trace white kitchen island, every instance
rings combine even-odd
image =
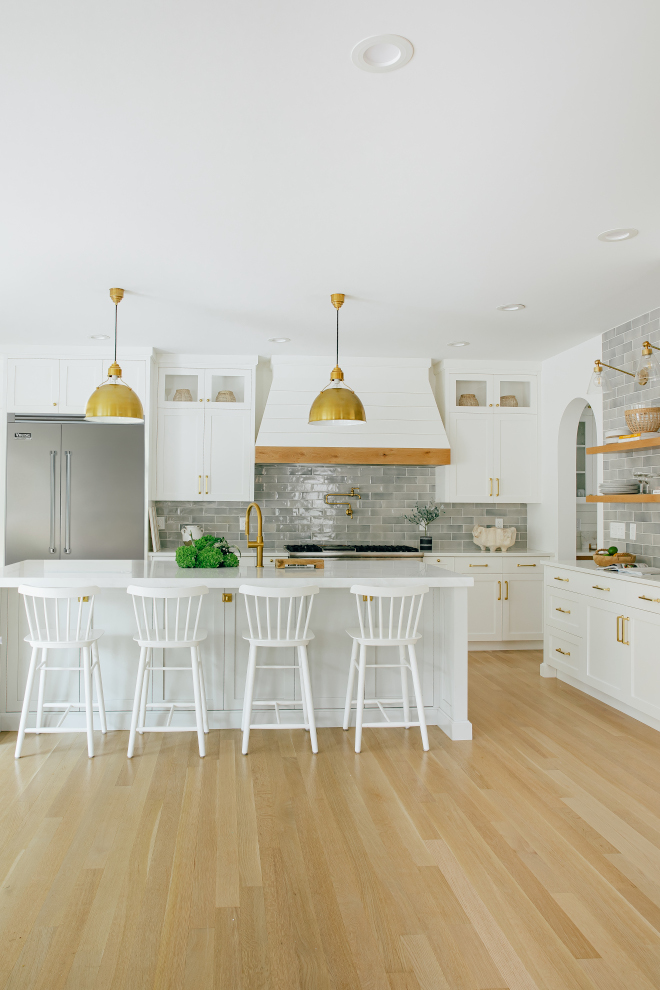
[[[321,587],[314,604],[311,625],[316,637],[308,649],[318,727],[342,725],[351,642],[344,630],[357,624],[355,599],[348,590],[353,583],[408,586],[423,584],[432,588],[424,603],[418,658],[428,723],[439,725],[453,741],[473,738],[467,710],[467,589],[473,585],[473,578],[418,560],[326,561],[323,570],[301,567],[256,569],[253,558],[232,569],[181,569],[172,561],[26,561],[0,568],[0,602],[2,681],[1,729],[17,730],[29,659],[29,647],[23,641],[27,628],[24,605],[16,590],[21,583],[45,586],[95,585],[101,589],[95,604],[95,627],[106,631],[99,644],[109,728],[129,728],[139,651],[133,640],[135,622],[131,598],[125,593],[129,584],[205,584],[211,591],[204,601],[202,625],[209,634],[202,648],[211,728],[239,728],[247,658],[245,607],[237,588],[244,583],[275,585],[303,582]],[[192,699],[190,676],[182,672],[155,674],[152,701],[167,703]],[[261,671],[256,697],[299,697],[299,685],[292,671]],[[78,673],[50,674],[47,700],[80,701],[81,691]],[[400,698],[399,671],[385,670],[371,673],[367,696]],[[176,666],[183,661],[180,651],[165,651],[164,664]],[[281,719],[300,720],[299,710],[283,710]],[[150,724],[164,723],[167,712],[150,714]],[[273,712],[265,709],[256,714],[256,720],[270,721]],[[174,723],[190,721],[190,712],[174,714]],[[71,713],[66,724],[83,725],[81,716]],[[378,660],[392,662],[392,650],[386,650]],[[401,717],[396,708],[391,708],[393,720]],[[267,656],[264,662],[283,662]]]

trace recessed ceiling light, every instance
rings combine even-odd
[[[598,235],[598,239],[602,241],[611,242],[620,241],[630,239],[638,235],[639,231],[634,228],[617,228],[615,229],[608,230]]]
[[[280,343],[285,343],[290,342],[290,338],[280,337],[275,337],[273,338],[269,338],[269,342]]]
[[[461,347],[470,346],[470,342],[466,341],[456,341],[452,342],[448,342],[447,346],[454,347]]]
[[[104,334],[99,334],[95,335],[91,335],[91,339],[98,340],[106,340],[110,339],[110,335]]]
[[[522,310],[526,308],[525,304],[519,303],[513,303],[511,304],[502,305],[497,307],[498,310],[507,312],[510,311],[515,311]]]
[[[351,58],[356,66],[366,71],[379,73],[392,71],[401,68],[410,61],[414,53],[414,48],[410,41],[400,36],[387,34],[366,38],[355,46],[351,53]]]

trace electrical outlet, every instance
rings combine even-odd
[[[503,518],[496,518],[495,522],[495,526],[498,528],[503,528],[504,522]]]
[[[626,530],[625,523],[610,523],[610,539],[625,539],[625,528]]]
[[[634,523],[630,523],[629,526],[629,536],[631,541],[636,539],[636,524]]]
[[[239,521],[239,531],[241,532],[245,532],[245,518],[240,516]]]
[[[163,516],[157,516],[157,525],[159,530],[164,529],[165,529],[165,517]]]

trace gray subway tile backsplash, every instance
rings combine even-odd
[[[257,464],[255,470],[255,500],[263,510],[265,550],[271,552],[287,543],[334,541],[418,545],[422,531],[403,517],[413,509],[416,502],[426,503],[435,501],[435,468],[427,466],[315,465]],[[506,526],[515,526],[517,530],[516,548],[527,547],[527,504],[455,504],[443,503],[440,518],[428,527],[435,553],[479,552],[471,533],[473,525],[494,525],[494,517],[502,517]],[[200,525],[204,532],[225,536],[229,542],[245,550],[246,540],[238,525],[244,519],[247,502],[170,502],[156,501],[157,515],[165,517],[165,528],[160,531],[162,549],[172,549],[181,544],[180,527],[186,524]],[[351,486],[358,489],[361,499],[351,499],[354,515],[347,518],[344,506],[334,507],[324,504],[324,494],[350,491]]]
[[[604,545],[614,544],[636,554],[639,561],[654,566],[660,566],[659,545],[660,515],[651,504],[604,503]],[[660,346],[660,310],[655,310],[604,332],[602,340],[602,361],[630,371],[640,354],[643,342],[648,339],[653,344]],[[603,397],[604,431],[625,426],[624,411],[631,403],[643,400],[657,404],[660,399],[660,386],[640,388],[630,379],[621,382],[622,376],[617,377],[613,386]],[[623,452],[604,456],[603,480],[629,479],[636,469],[651,471],[660,479],[660,449],[644,452]],[[637,528],[635,541],[610,538],[609,525],[613,522],[626,522],[627,537],[629,522],[635,523]],[[652,482],[652,487],[660,487],[660,482]]]

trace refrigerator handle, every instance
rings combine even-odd
[[[65,522],[64,545],[63,549],[65,554],[71,554],[70,540],[71,532],[71,451],[66,449],[65,453]]]
[[[56,465],[57,451],[51,449],[50,454],[50,524],[49,553],[54,555],[57,551],[55,544],[56,514]]]

